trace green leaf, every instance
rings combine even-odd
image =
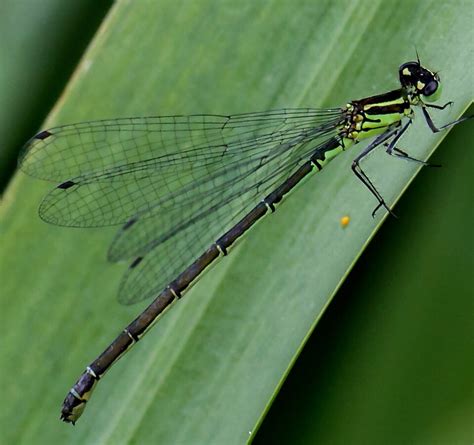
[[[472,415],[473,411],[472,382],[474,363],[472,352],[472,251],[474,239],[470,222],[474,186],[471,171],[474,160],[474,151],[465,149],[464,142],[474,138],[473,124],[456,126],[429,161],[443,165],[442,169],[423,169],[395,209],[400,218],[387,220],[346,280],[298,359],[256,437],[255,444],[291,443],[296,444],[322,443],[339,444],[466,444],[472,442]]]
[[[35,208],[50,185],[17,174],[0,208],[2,243],[0,270],[3,338],[0,359],[5,376],[0,430],[7,443],[141,443],[200,444],[245,443],[252,435],[304,343],[357,258],[382,222],[382,212],[373,220],[370,213],[377,203],[350,172],[350,163],[360,148],[354,147],[300,187],[270,216],[264,219],[228,257],[207,274],[101,382],[75,429],[58,422],[60,404],[70,386],[83,369],[145,305],[124,308],[114,303],[117,284],[127,265],[111,266],[103,259],[114,230],[73,230],[48,226],[37,219]],[[443,100],[455,100],[453,108],[436,114],[436,122],[446,122],[459,116],[472,99],[471,72],[465,67],[473,52],[472,2],[401,1],[298,1],[182,1],[117,2],[90,47],[47,125],[110,117],[199,113],[233,113],[282,107],[337,106],[351,100],[397,88],[397,65],[415,58],[414,44],[425,64],[439,70],[444,86]],[[369,158],[364,167],[388,202],[394,202],[417,172],[417,166],[387,157],[382,151]],[[429,132],[422,118],[402,141],[414,157],[427,158],[443,136]],[[338,220],[350,214],[351,224],[343,230]]]

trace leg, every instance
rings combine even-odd
[[[439,164],[432,164],[422,160],[415,158],[412,157],[407,153],[396,147],[392,147],[392,151],[390,153],[387,149],[388,154],[398,158],[403,159],[417,163],[421,164],[428,167],[441,167],[441,165]],[[383,146],[389,147],[389,146],[388,142]]]
[[[354,160],[352,164],[352,170],[357,177],[369,190],[376,198],[378,200],[378,204],[372,213],[373,218],[379,208],[383,206],[392,216],[396,216],[387,205],[380,194],[367,176],[361,168],[359,162],[363,159],[376,148],[381,145],[387,140],[397,135],[402,130],[398,129],[388,130],[387,132],[380,135],[361,152]]]
[[[427,166],[433,166],[440,167],[440,165],[434,165],[429,163],[412,157],[405,152],[395,146],[401,137],[408,128],[412,123],[411,118],[400,130],[396,135],[390,142],[391,143],[385,142],[384,145],[387,149],[386,152],[390,155],[399,158],[418,163]]]
[[[423,105],[427,108],[432,108],[436,109],[443,110],[448,106],[450,106],[455,102],[450,101],[441,106],[433,104],[425,104]]]
[[[469,116],[458,119],[450,123],[444,125],[438,128],[434,123],[431,117],[426,108],[429,105],[423,104],[422,107],[422,111],[424,115],[426,121],[429,127],[432,131],[434,133],[436,133],[447,128],[449,128],[459,123],[469,119],[474,118],[474,116]],[[428,107],[435,108],[439,108],[437,107],[432,105]],[[446,103],[444,106],[439,109],[442,109],[447,105]]]

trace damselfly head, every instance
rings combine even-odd
[[[437,73],[434,73],[421,65],[419,61],[410,61],[412,62],[407,62],[400,66],[399,71],[399,76],[402,87],[406,88],[410,93],[416,96],[423,96],[423,99],[430,102],[436,101],[439,97],[441,90],[440,78]]]

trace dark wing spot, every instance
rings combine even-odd
[[[67,189],[75,185],[75,182],[70,180],[68,180],[58,185],[57,188],[62,189]]]
[[[35,139],[43,140],[47,138],[53,134],[46,130],[43,131],[39,133],[34,136]]]
[[[137,218],[132,218],[126,222],[122,228],[122,230],[126,230],[130,228],[137,220]]]
[[[143,257],[138,257],[130,264],[129,268],[132,269],[136,267],[143,259]]]

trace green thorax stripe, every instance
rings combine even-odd
[[[352,102],[358,109],[368,116],[390,114],[399,114],[404,115],[411,105],[403,89],[398,89],[386,93],[358,100]]]

